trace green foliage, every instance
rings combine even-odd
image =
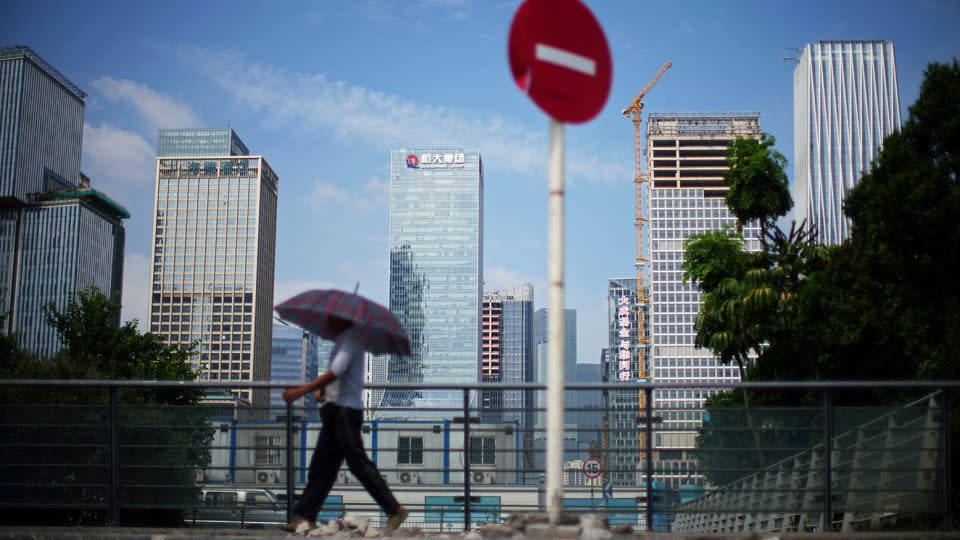
[[[774,149],[775,140],[773,136],[764,134],[761,140],[739,137],[732,141],[728,150],[729,168],[724,178],[729,188],[726,197],[727,205],[738,221],[738,229],[747,222],[757,219],[763,229],[789,211],[793,205],[785,169],[787,162],[785,157]]]
[[[746,361],[751,351],[762,356],[772,335],[782,332],[789,327],[796,311],[795,297],[806,277],[825,263],[825,249],[813,243],[810,230],[802,225],[785,233],[778,228],[764,231],[762,253],[749,253],[744,250],[741,237],[731,236],[724,231],[716,231],[694,237],[686,244],[684,258],[685,279],[695,279],[704,294],[702,307],[696,321],[697,335],[694,343],[699,347],[709,348],[724,364],[736,360],[739,365]]]
[[[763,251],[743,270],[726,262],[734,257],[728,254],[713,263],[704,262],[705,247],[688,244],[684,268],[706,293],[697,322],[697,345],[708,347],[722,360],[745,359],[752,350],[758,358],[747,367],[748,380],[869,380],[960,379],[960,289],[956,284],[960,264],[960,66],[955,61],[952,65],[930,64],[918,98],[903,129],[887,137],[875,163],[848,195],[844,209],[852,224],[852,237],[841,245],[827,248],[817,245],[803,226],[788,233],[764,231]],[[733,480],[719,469],[743,470],[757,465],[751,452],[710,451],[748,447],[733,428],[743,428],[744,398],[739,392],[724,392],[707,401],[712,422],[703,429],[697,442],[708,479],[717,484]],[[767,446],[791,447],[793,434],[772,429],[777,419],[763,413],[763,404],[794,405],[819,400],[819,395],[750,392],[757,437]],[[833,396],[836,404],[895,404],[916,396],[908,393],[871,390],[859,393],[842,392]],[[744,207],[761,208],[749,201],[781,201],[783,189],[779,182],[768,182],[775,190],[768,196],[730,195],[728,202],[739,219],[764,219],[762,211],[744,212]],[[712,288],[704,287],[705,277],[718,284]]]
[[[712,292],[720,283],[724,279],[729,277],[740,278],[750,265],[752,255],[742,249],[743,235],[726,230],[719,230],[691,236],[685,243],[685,252],[682,267],[684,271],[684,282],[691,280],[695,281],[704,292]]]
[[[17,503],[58,504],[68,508],[85,504],[88,508],[73,510],[0,510],[0,521],[7,523],[103,523],[105,512],[90,507],[106,503],[108,394],[104,388],[6,387],[0,390],[0,421],[11,426],[7,437],[15,441],[32,445],[7,449],[2,461],[24,465],[13,469],[26,487],[16,494]],[[143,507],[122,509],[124,523],[175,524],[181,520],[177,507],[194,505],[200,496],[193,473],[210,463],[209,446],[214,435],[199,404],[203,391],[177,387],[168,389],[140,388],[118,390],[122,505]],[[196,373],[189,364],[193,350],[167,346],[156,335],[139,333],[135,321],[119,324],[121,305],[93,287],[75,294],[61,312],[49,305],[46,318],[64,346],[53,358],[38,358],[21,350],[14,336],[0,335],[0,346],[11,352],[0,357],[0,376],[7,379],[194,380]],[[64,463],[75,464],[68,468],[55,466]],[[9,499],[0,495],[0,507]]]

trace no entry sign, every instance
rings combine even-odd
[[[612,76],[610,51],[602,29],[590,10],[578,0],[526,0],[517,11],[510,29],[508,46],[510,67],[515,81],[539,107],[554,119],[561,122],[580,123],[590,120],[601,110],[609,94]]]

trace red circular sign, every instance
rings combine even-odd
[[[575,123],[588,121],[598,114],[608,98],[612,77],[612,69],[610,51],[602,29],[591,11],[578,0],[526,0],[517,11],[510,29],[508,45],[510,67],[515,81],[541,109],[557,121]]]
[[[603,468],[602,463],[597,457],[590,457],[582,463],[582,471],[587,478],[592,480],[598,478],[602,473]]]
[[[419,164],[419,157],[415,154],[408,154],[406,161],[408,167],[413,168],[417,168]]]

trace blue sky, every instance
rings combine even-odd
[[[546,302],[546,117],[513,85],[506,59],[507,31],[518,1],[435,0],[323,2],[74,2],[5,2],[0,43],[27,44],[88,93],[82,167],[98,187],[127,206],[134,217],[127,223],[124,318],[145,318],[156,130],[161,127],[232,126],[255,154],[263,154],[281,177],[277,235],[276,300],[311,287],[350,288],[360,280],[361,291],[385,303],[388,283],[387,205],[389,149],[425,145],[479,149],[485,161],[485,280],[487,289],[504,288],[526,281],[534,283],[538,308]],[[888,39],[894,41],[903,111],[916,99],[924,68],[930,61],[947,61],[960,53],[960,1],[849,2],[793,1],[587,2],[605,29],[613,57],[613,85],[607,106],[592,123],[567,128],[567,307],[578,309],[578,353],[580,362],[597,362],[606,338],[606,279],[633,275],[632,124],[619,113],[667,59],[674,64],[646,99],[645,112],[760,112],[763,129],[775,136],[793,171],[792,63],[780,59],[806,43],[824,39]]]

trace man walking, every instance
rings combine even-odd
[[[297,504],[293,521],[280,526],[283,530],[291,532],[306,532],[316,527],[313,520],[332,488],[342,463],[345,459],[349,469],[389,517],[384,533],[396,530],[407,517],[410,512],[399,504],[379,472],[365,452],[361,436],[363,413],[362,395],[364,376],[362,329],[341,318],[331,316],[328,325],[336,335],[327,370],[314,380],[302,386],[288,389],[282,394],[285,401],[291,402],[310,392],[315,392],[318,400],[324,402],[320,410],[322,426],[309,467],[308,482]]]

